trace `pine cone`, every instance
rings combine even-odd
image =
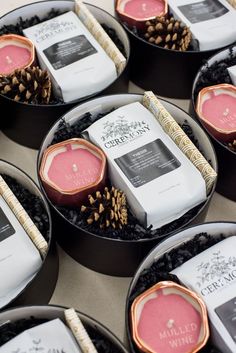
[[[150,43],[154,43],[158,45],[167,49],[182,51],[186,51],[188,48],[192,38],[192,35],[188,27],[184,26],[181,22],[177,20],[172,17],[166,18],[168,17],[156,17],[156,19],[146,22],[146,30],[145,37]]]
[[[0,93],[14,100],[26,103],[41,104],[48,104],[50,99],[51,93],[51,80],[49,74],[46,70],[42,70],[38,67],[31,67],[24,69],[18,69],[14,71],[11,75],[7,76],[0,75]]]
[[[236,152],[236,140],[231,141],[233,142],[228,143],[228,147],[233,151]]]
[[[81,211],[85,213],[87,217],[87,223],[91,224],[95,222],[99,223],[101,229],[110,227],[122,229],[127,223],[126,195],[121,191],[113,187],[109,190],[106,186],[103,192],[97,191],[94,197],[91,195],[88,196],[89,206],[82,206]]]

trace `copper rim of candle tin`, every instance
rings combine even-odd
[[[201,111],[202,106],[202,102],[205,95],[218,90],[232,91],[234,92],[236,97],[236,86],[234,86],[230,84],[219,84],[217,85],[209,86],[202,89],[198,94],[196,105],[196,111],[199,117],[205,125],[207,125],[212,132],[217,134],[218,138],[222,138],[222,141],[228,141],[233,139],[236,138],[236,129],[230,130],[224,130],[217,127],[206,119],[206,118],[202,113],[202,109]]]
[[[145,18],[141,19],[140,18],[136,18],[133,16],[127,14],[121,9],[122,7],[122,3],[126,0],[116,0],[116,6],[115,4],[116,11],[118,14],[122,19],[124,21],[128,24],[132,26],[134,26],[134,25],[139,28],[144,26],[145,22],[151,20],[155,19],[156,17],[165,16],[167,15],[168,11],[168,5],[166,0],[161,0],[164,4],[164,11],[160,13],[155,16]]]
[[[25,69],[28,67],[32,66],[35,61],[35,47],[32,41],[29,39],[25,37],[15,34],[8,34],[0,36],[0,45],[1,47],[1,42],[8,41],[15,41],[16,43],[15,43],[17,46],[17,41],[19,43],[23,45],[23,47],[27,47],[29,49],[31,56],[29,61],[28,64],[20,67],[17,69]],[[7,73],[1,73],[0,71],[0,74],[5,76],[9,75],[15,71],[15,68],[11,73],[5,74]]]
[[[23,318],[25,324],[28,320],[32,321],[32,318],[37,319],[48,321],[55,319],[59,319],[66,324],[64,311],[69,308],[61,305],[52,304],[48,305],[33,304],[29,305],[22,303],[16,307],[3,309],[0,314],[0,323],[5,324],[9,322],[17,326],[18,321],[19,325]],[[90,329],[91,330],[98,335],[108,343],[108,347],[110,347],[109,352],[129,353],[122,341],[108,328],[94,318],[76,309],[75,310],[78,316],[82,322],[86,330],[90,333]],[[53,349],[49,352],[59,352],[59,350]],[[38,352],[41,352],[40,348],[35,350]],[[100,349],[100,351],[109,351],[104,349]],[[77,348],[79,352],[82,352],[81,349]],[[60,352],[64,352],[64,350],[60,350]],[[1,349],[1,343],[0,346]]]
[[[106,157],[103,151],[88,141],[84,139],[78,138],[73,138],[50,146],[45,150],[43,155],[42,160],[39,171],[40,177],[46,188],[50,193],[50,189],[52,189],[59,195],[75,195],[87,191],[89,195],[90,190],[97,187],[102,183],[105,178],[106,174]],[[57,186],[57,185],[50,181],[45,176],[44,170],[48,156],[54,151],[60,147],[64,147],[69,144],[76,144],[85,146],[89,150],[93,152],[100,158],[102,163],[101,168],[101,172],[99,178],[94,182],[85,187],[74,189],[70,191],[63,190]]]
[[[202,337],[200,341],[195,348],[187,353],[197,353],[200,349],[204,347],[208,340],[210,334],[209,329],[207,311],[206,306],[203,300],[194,292],[174,282],[170,281],[161,281],[156,284],[144,292],[135,299],[132,304],[131,309],[131,319],[132,333],[133,339],[140,350],[146,353],[164,353],[162,352],[157,352],[151,349],[139,336],[137,326],[138,328],[138,322],[136,313],[139,305],[143,299],[144,299],[154,292],[160,289],[171,288],[175,289],[190,297],[198,306],[200,310],[199,311],[202,321],[202,328],[200,333]]]

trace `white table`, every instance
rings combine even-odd
[[[120,278],[103,275],[87,269],[76,262],[63,251],[59,248],[60,260],[60,268],[59,277],[56,289],[50,303],[62,305],[70,307],[74,307],[98,320],[109,328],[122,340],[124,335],[125,301],[128,288],[131,278]],[[8,139],[4,134],[0,132],[0,158],[8,161],[23,169],[27,173],[36,181],[36,161],[37,151],[26,148],[15,143]],[[228,200],[216,193],[213,198],[209,211],[207,221],[222,220],[235,220],[236,210],[236,203]],[[1,0],[0,15],[1,15],[15,8],[31,2],[37,2],[34,0]],[[114,13],[113,6],[114,0],[87,0],[87,2],[103,8],[111,13]],[[189,100],[181,100],[167,99],[175,103],[182,108],[188,110]],[[139,93],[144,91],[130,83],[129,91],[133,93]]]

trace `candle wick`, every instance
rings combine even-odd
[[[229,113],[229,108],[226,108],[224,112],[223,113],[224,116],[227,116]]]
[[[77,172],[78,170],[78,168],[76,164],[73,164],[72,167],[73,172]]]
[[[11,64],[12,62],[11,58],[8,56],[6,56],[6,60],[8,64]]]
[[[174,324],[174,320],[173,319],[169,319],[167,322],[167,326],[168,328],[172,328]]]

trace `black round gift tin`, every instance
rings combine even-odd
[[[117,276],[132,276],[138,265],[143,258],[151,249],[155,245],[165,236],[173,232],[173,229],[163,236],[148,239],[132,240],[123,240],[99,236],[91,232],[86,231],[70,222],[65,217],[53,204],[48,197],[39,178],[39,182],[42,190],[47,198],[52,211],[53,223],[53,227],[57,241],[64,250],[77,261],[86,267],[105,274]],[[101,97],[87,102],[73,109],[56,122],[50,130],[42,143],[38,156],[38,164],[37,169],[39,169],[43,152],[51,143],[55,132],[57,131],[59,124],[63,121],[73,124],[87,112],[94,112],[95,109],[99,109],[99,113],[108,111],[113,108],[122,106],[137,101],[142,101],[142,95],[127,94],[115,95]],[[164,101],[162,102],[179,123],[188,122],[200,144],[202,150],[205,154],[206,158],[211,161],[213,167],[217,172],[217,163],[214,150],[207,136],[197,123],[184,111],[169,102]],[[194,223],[198,223],[204,220],[214,191],[214,187],[205,202],[191,218],[186,221],[181,227]]]
[[[183,244],[189,241],[192,241],[195,235],[207,233],[206,237],[209,236],[212,240],[216,237],[222,234],[226,237],[232,235],[236,235],[236,223],[226,222],[211,222],[209,223],[201,224],[189,227],[183,230],[176,232],[171,236],[161,242],[155,247],[150,252],[142,262],[138,268],[130,284],[126,301],[126,314],[125,312],[126,330],[125,337],[128,341],[130,352],[135,353],[139,352],[132,338],[131,330],[130,311],[130,307],[135,297],[143,292],[150,287],[155,284],[155,276],[148,272],[152,265],[162,257],[179,246],[182,246],[181,250],[183,255]],[[207,345],[207,348],[200,350],[199,353],[222,353],[219,351],[214,349]],[[142,275],[143,285],[136,287],[139,279]],[[145,278],[149,281],[149,285],[145,288]],[[166,280],[166,277],[158,279],[158,281]],[[158,269],[156,265],[155,270],[158,274]],[[188,251],[191,251],[192,243]],[[166,270],[165,277],[167,274],[168,270]],[[180,261],[182,256],[180,253]]]
[[[33,320],[43,320],[47,321],[52,320],[58,318],[64,321],[64,312],[67,308],[59,306],[50,305],[46,306],[25,306],[3,311],[0,314],[0,325],[6,323],[9,321],[16,326],[18,321],[21,327],[27,326],[27,320],[31,320],[28,328],[32,327]],[[89,332],[91,338],[96,346],[96,340],[97,342],[97,349],[98,353],[107,352],[124,353],[128,353],[124,346],[118,338],[108,329],[100,323],[94,319],[78,311],[77,312],[78,315],[85,327]],[[0,333],[1,331],[1,325],[0,327]],[[7,328],[5,328],[6,333]],[[90,330],[92,333],[91,335]],[[11,334],[12,337],[12,331]]]
[[[59,117],[78,103],[89,98],[85,97],[69,103],[61,104],[50,104],[46,105],[26,104],[20,102],[16,102],[0,94],[0,102],[2,107],[7,113],[7,119],[1,119],[0,128],[9,138],[18,143],[31,148],[38,149],[43,138],[48,130]],[[116,19],[105,11],[93,5],[87,4],[88,8],[98,21],[105,24],[116,31],[117,35],[123,44],[125,49],[127,60],[126,66],[122,73],[107,87],[102,91],[94,95],[119,93],[128,91],[128,66],[130,51],[130,47],[128,37],[123,28]],[[26,5],[16,9],[6,14],[0,18],[0,28],[6,25],[17,23],[20,17],[24,20],[36,15],[43,19],[52,9],[64,12],[73,10],[74,6],[74,1],[68,0],[51,0],[49,1],[42,1]]]
[[[48,249],[45,259],[44,259],[41,267],[36,275],[30,280],[26,286],[13,300],[6,305],[8,306],[24,305],[35,304],[47,304],[50,300],[55,288],[58,276],[59,264],[58,255],[55,242],[52,238],[52,224],[50,210],[44,197],[37,186],[30,177],[26,175],[23,171],[9,163],[2,160],[0,160],[0,174],[6,175],[12,178],[26,189],[32,194],[40,198],[47,214],[49,227],[47,235]]]
[[[138,86],[143,88],[145,90],[151,90],[155,93],[164,97],[184,99],[189,99],[191,96],[191,90],[193,81],[196,74],[202,63],[215,53],[221,49],[198,51],[191,50],[185,51],[179,51],[166,49],[151,43],[142,38],[124,24],[123,24],[129,36],[131,48],[130,65],[130,80]]]
[[[215,63],[225,59],[232,55],[236,57],[236,46],[224,50],[211,57],[200,69],[197,74],[194,81],[192,89],[192,94],[190,106],[190,114],[200,123],[210,136],[215,149],[218,161],[219,168],[218,173],[218,181],[216,187],[216,191],[235,202],[236,200],[236,189],[235,185],[236,171],[236,153],[231,150],[224,144],[218,140],[209,132],[207,128],[199,117],[196,111],[196,86],[200,77],[202,72],[204,72]],[[217,82],[220,83],[225,83],[223,82]]]

